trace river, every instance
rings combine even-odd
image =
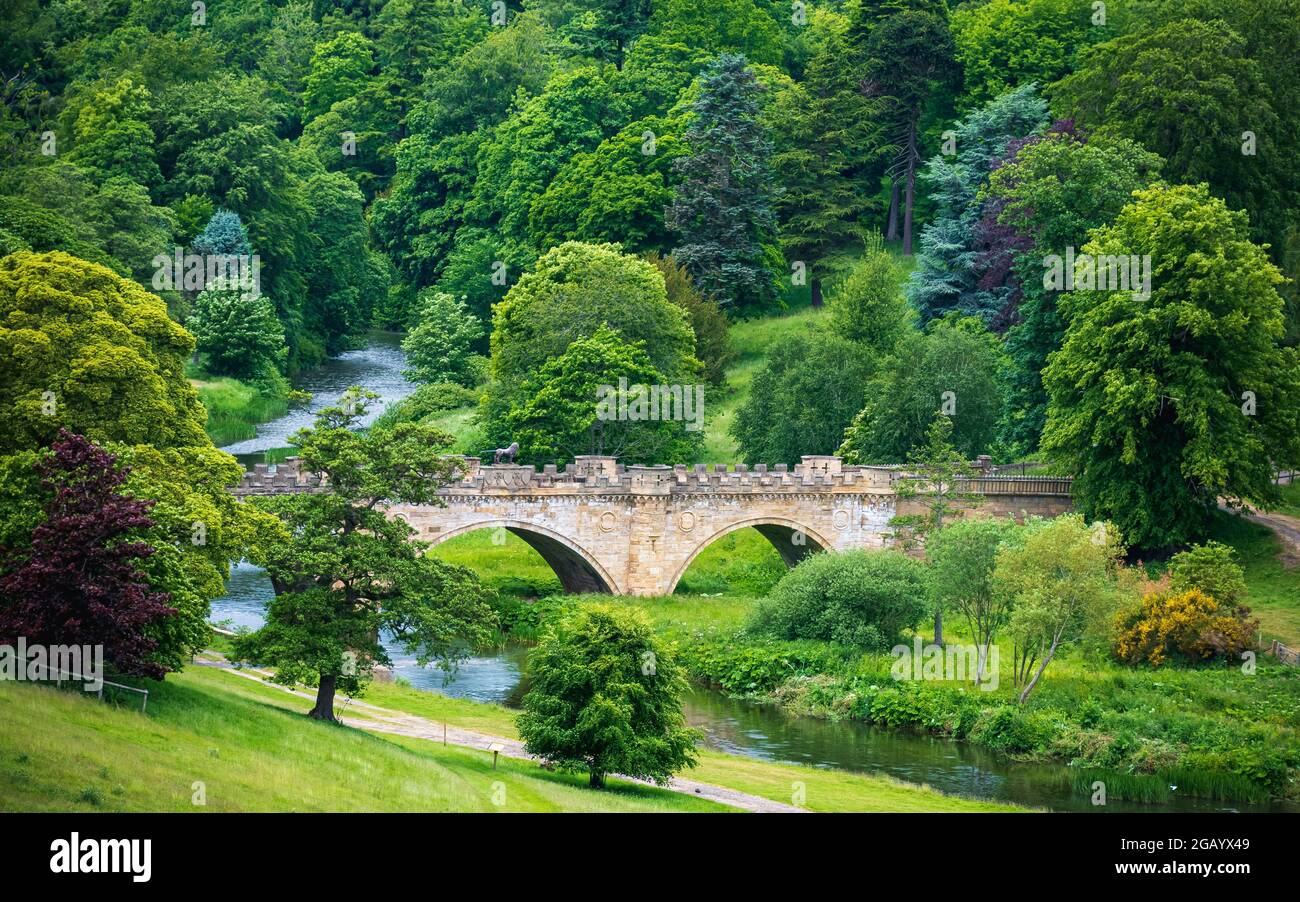
[[[225,446],[222,450],[233,455],[247,467],[264,461],[264,451],[289,446],[288,438],[302,428],[311,426],[318,411],[324,407],[336,403],[349,387],[359,385],[376,392],[380,397],[361,420],[361,425],[368,425],[390,405],[410,395],[417,387],[401,374],[407,362],[400,346],[402,336],[394,333],[372,332],[367,337],[367,346],[328,359],[320,366],[302,372],[293,379],[294,387],[312,394],[311,404],[293,408],[284,416],[257,426],[256,437]]]
[[[789,716],[774,706],[734,699],[698,686],[684,698],[687,721],[703,732],[705,747],[760,759],[889,775],[910,782],[927,784],[945,792],[1066,811],[1295,811],[1294,806],[1219,802],[1185,797],[1150,805],[1112,800],[1102,809],[1071,790],[1071,770],[1059,765],[1010,762],[970,744],[902,731],[884,730],[853,721],[830,721]],[[401,376],[404,360],[397,335],[375,334],[366,348],[346,353],[297,379],[297,386],[315,394],[311,410],[298,410],[260,427],[256,438],[225,448],[246,463],[261,461],[261,451],[286,445],[288,436],[312,421],[312,411],[336,400],[350,385],[361,384],[380,393],[385,404],[377,405],[372,418],[385,406],[410,394],[414,386]],[[514,646],[476,655],[461,665],[453,680],[440,670],[421,667],[398,646],[387,645],[396,675],[420,689],[481,702],[517,705],[527,659],[527,648]],[[273,591],[264,570],[243,562],[233,567],[226,595],[212,603],[212,621],[234,627],[259,628]]]

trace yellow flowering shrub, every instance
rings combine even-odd
[[[1182,592],[1158,591],[1146,594],[1137,609],[1121,614],[1117,620],[1113,651],[1117,658],[1131,664],[1148,663],[1157,667],[1176,655],[1200,662],[1218,657],[1234,659],[1252,645],[1258,621],[1250,617],[1250,609],[1244,605],[1222,610],[1214,598],[1196,588]]]

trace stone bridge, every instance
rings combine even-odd
[[[412,525],[420,539],[434,545],[474,530],[504,528],[534,547],[554,570],[567,593],[597,592],[644,596],[671,594],[695,557],[712,542],[736,530],[752,527],[769,540],[790,567],[812,552],[884,546],[892,539],[891,518],[918,511],[924,502],[900,500],[895,485],[903,473],[899,468],[844,465],[838,456],[805,456],[795,468],[737,465],[730,471],[723,465],[623,466],[613,457],[584,456],[559,471],[555,466],[481,465],[478,458],[465,458],[464,478],[439,491],[445,506],[393,504],[387,513]],[[1070,509],[1069,478],[995,475],[984,458],[980,477],[963,481],[962,489],[985,495],[977,511],[994,515],[1057,515]],[[240,496],[321,490],[319,476],[302,472],[292,460],[273,468],[258,464],[234,491]]]

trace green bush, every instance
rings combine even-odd
[[[788,573],[756,609],[749,626],[754,633],[785,639],[810,639],[837,642],[862,648],[885,649],[902,640],[904,630],[914,628],[928,609],[927,575],[923,563],[894,550],[813,554]]]

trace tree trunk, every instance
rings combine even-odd
[[[821,308],[823,305],[822,286],[820,279],[813,277],[810,282],[811,294],[811,306],[814,308]]]
[[[1018,699],[1019,704],[1023,705],[1053,657],[1059,642],[1059,631],[1053,641],[1048,651],[1032,679],[1022,691]]]
[[[603,789],[605,786],[605,775],[598,771],[592,769],[589,773],[589,787],[595,789]]]
[[[905,205],[903,229],[903,255],[912,256],[913,216],[915,176],[916,168],[916,137],[917,123],[914,118],[909,127],[907,151],[907,171],[905,195]]]
[[[898,237],[898,211],[900,195],[900,182],[898,178],[891,176],[891,195],[887,226],[886,239],[894,242]]]
[[[315,719],[334,721],[333,704],[336,688],[337,676],[321,674],[317,697],[313,709],[309,712],[308,716]]]
[[[937,606],[935,611],[934,624],[934,645],[943,646],[942,623],[942,608]]]

